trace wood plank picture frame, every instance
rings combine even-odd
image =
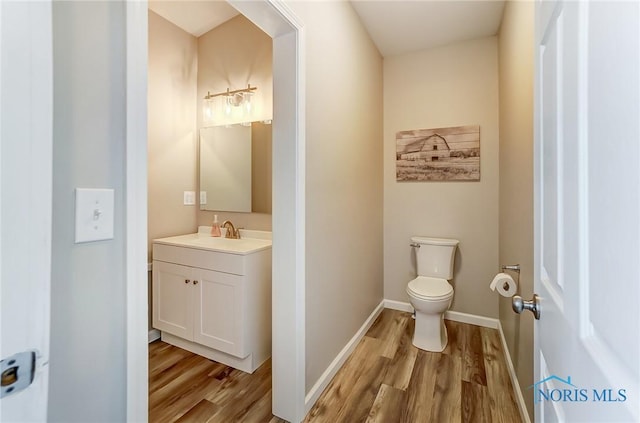
[[[456,181],[480,181],[480,129],[479,124],[453,127],[411,130],[396,132],[396,181],[401,182]]]

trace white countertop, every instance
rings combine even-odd
[[[199,249],[239,255],[245,255],[272,248],[271,232],[247,230],[240,230],[241,239],[229,239],[222,237],[212,237],[210,234],[210,227],[200,227],[198,233],[189,234],[163,238],[153,240],[153,244],[160,244]]]

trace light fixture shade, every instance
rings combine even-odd
[[[225,114],[226,116],[230,116],[232,111],[232,107],[234,102],[234,97],[230,95],[227,95],[225,99],[225,107],[224,105],[225,110]]]
[[[204,99],[203,102],[203,122],[206,123],[212,122],[214,119],[215,112],[214,111],[214,103],[212,99]]]
[[[245,115],[249,117],[252,113],[252,109],[253,105],[252,104],[252,100],[254,93],[252,92],[246,92],[244,93],[243,94],[243,99],[244,103]]]

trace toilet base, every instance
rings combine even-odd
[[[422,313],[416,310],[414,335],[412,341],[413,345],[422,350],[433,352],[442,352],[445,348],[448,341],[448,337],[446,327],[444,323],[444,313],[436,314],[428,314]]]

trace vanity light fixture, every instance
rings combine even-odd
[[[257,87],[252,87],[249,83],[247,88],[230,91],[229,87],[225,92],[223,92],[212,94],[209,91],[204,98],[203,109],[203,117],[206,123],[213,120],[215,107],[215,97],[224,97],[224,112],[227,116],[231,115],[234,108],[243,107],[244,116],[250,117],[252,110],[252,97]]]

